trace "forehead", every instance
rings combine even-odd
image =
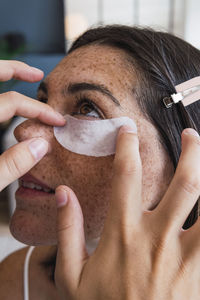
[[[109,46],[95,45],[88,46],[85,46],[78,49],[66,56],[47,77],[45,81],[48,83],[48,88],[51,89],[60,88],[64,85],[77,82],[87,82],[107,86],[110,91],[114,94],[122,101],[126,98],[127,94],[132,95],[132,92],[136,84],[134,74],[126,59],[126,54],[121,50]]]

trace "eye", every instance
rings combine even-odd
[[[77,98],[76,101],[76,110],[79,110],[79,112],[76,112],[72,113],[73,115],[77,114],[78,115],[82,115],[97,118],[103,118],[101,114],[98,109],[92,101],[87,98]]]
[[[80,108],[80,114],[84,115],[88,115],[90,116],[97,117],[95,116],[99,117],[99,115],[97,111],[95,109],[91,104],[85,103],[85,104],[83,103]],[[96,112],[96,115],[93,113]]]

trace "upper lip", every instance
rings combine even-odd
[[[46,184],[41,181],[40,180],[36,178],[32,175],[29,173],[26,174],[20,178],[20,181],[31,182],[41,186],[43,188],[45,188],[53,190],[53,189]]]

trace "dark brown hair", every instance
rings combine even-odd
[[[153,30],[149,28],[141,28],[117,25],[109,25],[88,30],[73,43],[68,53],[70,53],[80,47],[92,44],[105,45],[116,47],[123,50],[127,54],[127,60],[136,72],[138,79],[138,85],[134,90],[138,103],[146,118],[154,124],[160,133],[160,141],[169,154],[175,169],[176,169],[180,155],[181,149],[181,133],[184,128],[191,127],[200,132],[200,120],[199,116],[200,110],[200,101],[195,102],[185,108],[181,102],[169,108],[165,107],[162,101],[163,97],[168,97],[175,92],[175,86],[187,80],[200,75],[200,51],[185,41],[168,33]],[[186,229],[193,225],[199,216],[198,200],[182,227]]]

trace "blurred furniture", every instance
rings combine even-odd
[[[27,46],[26,53],[64,53],[64,31],[63,4],[63,0],[33,0],[35,1],[27,0],[19,0],[15,1],[11,0],[0,0],[0,18],[1,22],[0,31],[0,36],[13,32],[17,32],[23,35],[26,41]]]

